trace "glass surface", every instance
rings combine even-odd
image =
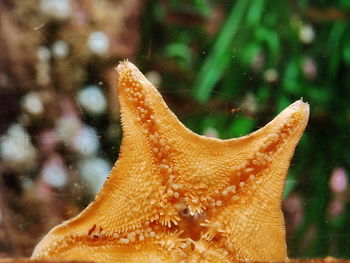
[[[156,85],[171,109],[186,126],[197,133],[224,139],[245,135],[263,126],[288,105],[301,98],[310,104],[311,113],[309,123],[295,154],[289,171],[282,205],[286,222],[289,257],[321,257],[330,256],[350,258],[350,213],[348,179],[350,164],[350,28],[349,20],[350,0],[307,0],[285,1],[251,0],[220,1],[200,0],[185,1],[85,0],[0,0],[0,257],[30,256],[34,246],[53,226],[77,214],[91,201],[102,185],[118,155],[121,138],[115,68],[120,60],[129,59]]]

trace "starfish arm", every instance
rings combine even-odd
[[[301,101],[297,101],[285,110],[271,122],[261,129],[245,138],[250,139],[264,135],[256,144],[257,148],[243,164],[243,168],[236,171],[231,180],[236,181],[233,185],[234,193],[224,190],[221,194],[222,208],[217,208],[210,221],[205,224],[213,233],[208,237],[217,239],[234,255],[236,260],[245,261],[283,260],[287,258],[287,253],[285,241],[285,233],[284,220],[281,208],[281,200],[286,176],[292,155],[307,123],[309,112],[309,106]]]
[[[44,239],[35,248],[32,258],[58,258],[75,259],[84,258],[94,260],[97,255],[105,255],[106,245],[109,249],[109,255],[119,255],[123,258],[123,251],[131,247],[135,250],[135,260],[146,251],[151,255],[160,255],[164,258],[169,256],[169,252],[159,243],[159,239],[166,240],[174,248],[178,242],[178,234],[167,234],[168,228],[179,220],[178,212],[171,204],[171,200],[178,193],[172,193],[166,188],[164,180],[169,169],[170,156],[166,138],[162,139],[157,131],[159,126],[157,119],[152,118],[151,114],[154,110],[154,105],[158,103],[161,98],[158,92],[154,94],[157,98],[145,96],[145,86],[150,85],[141,73],[130,63],[124,62],[118,66],[118,87],[121,110],[123,137],[119,158],[112,170],[102,189],[95,199],[83,212],[74,218],[52,229]],[[129,263],[133,256],[129,254]],[[140,75],[134,74],[136,70]],[[137,83],[134,78],[139,78]],[[131,93],[130,88],[135,88]],[[145,258],[142,262],[147,262]]]
[[[155,221],[159,220],[160,214],[164,214],[163,210],[167,201],[167,196],[158,172],[153,165],[155,157],[144,134],[145,129],[134,116],[133,102],[128,101],[126,106],[122,91],[120,96],[122,117],[123,137],[120,155],[101,191],[93,202],[78,216],[54,228],[36,247],[33,254],[32,258],[58,258],[75,259],[84,258],[94,260],[102,256],[114,257],[114,263],[119,258],[127,258],[126,262],[133,262],[132,258],[139,262],[145,262],[150,256],[145,257],[140,261],[140,257],[144,255],[156,255],[164,261],[168,252],[157,244],[160,235],[166,240],[166,231],[161,230],[162,225],[158,227]],[[131,247],[135,248],[135,253],[126,257],[125,253]],[[176,220],[177,216],[173,210],[166,213],[172,215],[171,220]],[[119,83],[124,83],[122,78]]]

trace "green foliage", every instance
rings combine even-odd
[[[227,67],[230,60],[229,51],[233,41],[235,34],[235,32],[238,28],[241,22],[243,15],[246,11],[248,6],[249,1],[245,0],[238,0],[233,7],[222,30],[216,40],[208,57],[204,61],[198,74],[196,85],[195,93],[195,97],[200,101],[205,102],[209,97],[209,95],[215,85],[220,78]]]

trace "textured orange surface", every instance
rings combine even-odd
[[[0,259],[0,263],[93,263],[90,261],[79,261],[53,260],[31,260],[23,258],[24,259],[13,259],[7,258],[9,259]],[[349,263],[350,261],[350,260],[344,259],[337,259],[329,257],[327,258],[306,259],[297,259],[281,261],[274,261],[274,263],[280,262],[297,263]],[[268,262],[270,261],[261,261],[260,263]]]
[[[281,208],[281,200],[285,179],[292,155],[307,123],[309,112],[309,105],[299,100],[291,105],[265,126],[252,134],[237,139],[223,140],[209,138],[195,134],[182,125],[166,105],[157,90],[134,65],[126,61],[120,63],[117,69],[118,75],[118,86],[123,132],[123,137],[120,155],[104,186],[94,201],[80,215],[52,229],[34,250],[32,259],[54,259],[87,260],[102,262],[182,262],[217,262],[286,260],[285,228]]]

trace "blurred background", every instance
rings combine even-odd
[[[310,122],[293,159],[285,189],[283,206],[286,222],[289,257],[323,257],[328,255],[350,258],[350,194],[348,186],[348,175],[350,164],[350,0],[291,0],[287,1],[255,0],[216,1],[212,0],[164,0],[160,1],[128,0],[0,0],[0,256],[29,256],[38,240],[56,224],[77,214],[93,199],[117,158],[121,139],[115,68],[119,60],[128,59],[137,65],[158,88],[170,107],[184,124],[197,133],[224,139],[244,135],[261,127],[292,102],[303,97],[311,106]]]

